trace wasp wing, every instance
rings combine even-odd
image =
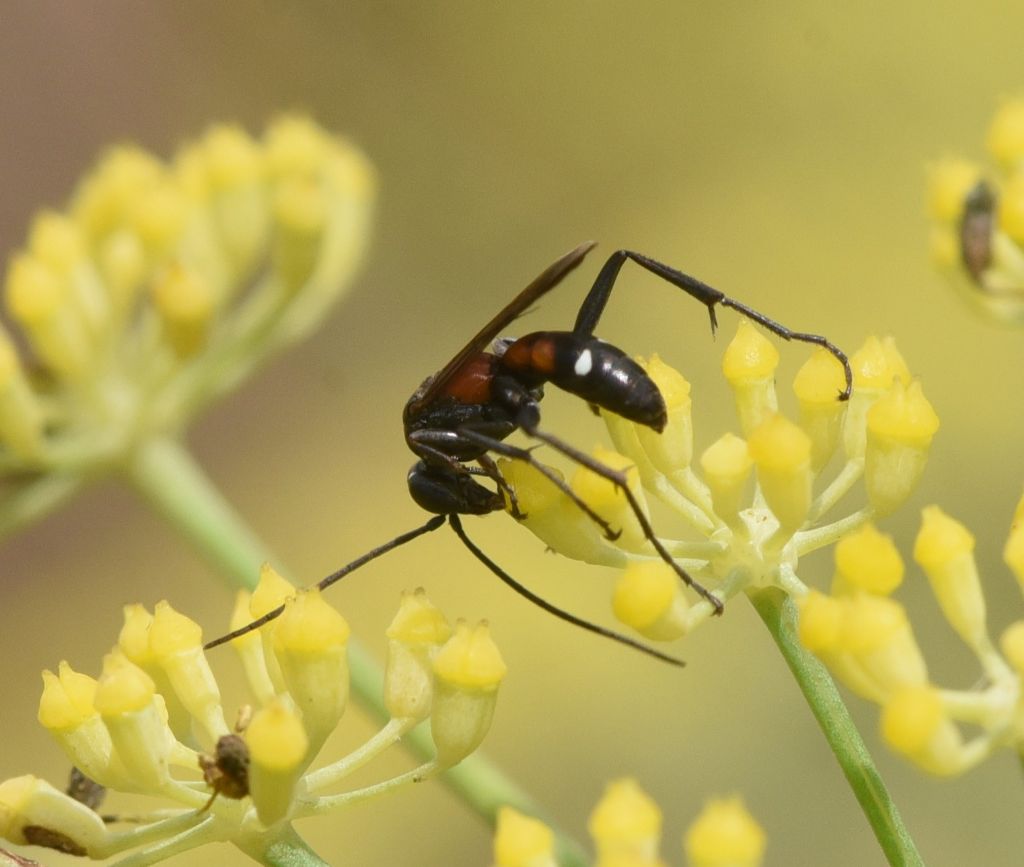
[[[555,287],[573,270],[580,264],[597,242],[589,241],[581,244],[561,257],[548,267],[497,314],[431,379],[422,392],[414,396],[406,408],[406,414],[414,415],[433,402],[470,359],[482,352],[507,325],[518,317],[540,298]]]

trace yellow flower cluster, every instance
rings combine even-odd
[[[725,353],[723,368],[735,400],[740,430],[720,435],[694,462],[694,431],[689,383],[658,357],[642,363],[665,397],[669,421],[662,434],[607,413],[604,417],[616,450],[597,449],[595,459],[624,473],[636,499],[646,511],[646,494],[664,501],[690,528],[690,539],[659,539],[687,572],[724,602],[744,590],[776,586],[800,598],[809,591],[795,573],[801,556],[835,541],[848,531],[894,510],[909,496],[921,474],[939,421],[891,340],[869,339],[851,358],[855,385],[849,402],[837,400],[845,382],[839,362],[823,349],[813,353],[792,383],[800,413],[795,420],[779,413],[775,382],[778,351],[755,327],[743,321]],[[707,599],[690,604],[674,571],[660,559],[644,536],[623,492],[588,469],[578,469],[569,486],[621,535],[614,541],[547,477],[522,462],[502,461],[502,471],[516,495],[524,524],[554,550],[585,562],[624,568],[612,599],[615,613],[622,621],[652,640],[671,640],[688,632],[715,612]],[[866,502],[845,516],[827,522],[822,519],[862,479]],[[828,468],[838,454],[842,464],[829,474]]]
[[[953,276],[955,285],[968,300],[993,318],[1012,323],[1024,323],[1024,97],[1005,101],[996,113],[987,135],[987,147],[997,166],[991,172],[970,160],[950,156],[929,166],[928,210],[932,223],[932,253],[936,262]]]
[[[0,330],[0,472],[16,477],[16,489],[50,472],[68,479],[101,465],[130,461],[132,449],[148,437],[176,434],[200,407],[236,385],[260,360],[307,334],[349,282],[361,259],[367,238],[375,188],[372,168],[356,149],[303,118],[285,117],[271,124],[260,140],[236,126],[217,125],[166,163],[133,145],[111,150],[80,183],[65,210],[38,214],[24,246],[8,262],[3,292],[9,319],[22,331],[19,337]],[[0,501],[0,524],[13,507]]]
[[[1003,634],[1000,653],[990,639],[986,623],[986,607],[974,555],[974,538],[967,528],[934,505],[923,510],[922,522],[912,554],[926,576],[947,622],[978,660],[983,675],[977,688],[966,690],[940,689],[931,682],[924,657],[903,606],[889,596],[903,580],[904,564],[892,539],[868,525],[842,539],[835,549],[835,574],[831,594],[812,592],[800,602],[800,637],[803,644],[817,654],[848,688],[881,706],[881,731],[889,745],[925,770],[942,776],[965,772],[1004,745],[1024,754],[1024,704],[1020,682],[1024,671],[1024,619],[1010,626]],[[1024,498],[1019,505],[1003,556],[1024,590]],[[970,741],[962,734],[962,723],[981,729]]]
[[[589,830],[596,849],[595,867],[666,867],[660,856],[662,814],[656,803],[630,778],[611,782],[590,817]],[[690,867],[757,867],[762,861],[766,843],[764,832],[747,811],[739,798],[710,801],[685,834],[683,847]],[[494,867],[557,867],[554,836],[545,824],[505,806],[499,812],[494,844]]]
[[[267,566],[252,597],[241,593],[233,620],[240,625],[284,603],[281,618],[234,640],[254,700],[232,732],[226,721],[219,687],[206,658],[199,626],[163,601],[152,614],[139,605],[127,606],[118,645],[104,660],[101,676],[95,679],[62,662],[57,673],[46,671],[38,716],[80,772],[100,786],[169,799],[182,807],[133,817],[127,830],[116,830],[87,804],[30,774],[0,782],[0,836],[14,843],[42,845],[99,859],[130,850],[139,863],[150,863],[213,841],[231,841],[251,853],[262,851],[287,834],[291,821],[363,801],[454,766],[478,747],[489,728],[505,666],[485,624],[451,626],[420,590],[406,595],[388,632],[389,653],[383,688],[391,720],[375,735],[345,758],[313,770],[309,767],[344,714],[349,694],[348,623],[315,590],[299,593]],[[340,794],[325,793],[428,718],[436,752],[435,759],[398,777]]]

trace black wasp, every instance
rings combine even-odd
[[[695,278],[638,253],[619,249],[608,258],[583,302],[571,331],[537,331],[516,339],[498,335],[579,265],[596,244],[587,241],[556,260],[490,321],[438,372],[424,381],[405,405],[403,420],[407,445],[419,459],[407,475],[410,492],[417,504],[436,515],[420,527],[399,536],[323,579],[317,586],[325,588],[371,560],[448,522],[472,554],[515,591],[562,619],[675,664],[679,661],[632,639],[583,620],[546,602],[509,576],[467,537],[460,516],[466,514],[480,515],[504,509],[506,493],[516,515],[514,495],[498,471],[493,455],[529,462],[560,488],[614,540],[619,533],[579,499],[560,477],[534,458],[531,450],[504,442],[518,430],[615,483],[624,493],[646,537],[661,558],[676,571],[682,581],[722,612],[722,603],[681,568],[663,546],[621,474],[540,428],[543,386],[548,383],[629,420],[662,432],[667,420],[664,398],[646,372],[621,350],[593,335],[623,264],[630,260],[692,296],[707,307],[713,333],[717,326],[715,306],[730,307],[784,339],[817,344],[832,353],[843,365],[846,383],[836,399],[849,399],[853,377],[846,355],[823,336],[793,331]],[[275,618],[281,608],[207,645],[211,648]],[[476,479],[490,480],[491,488]]]

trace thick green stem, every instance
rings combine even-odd
[[[242,520],[192,458],[190,453],[176,440],[154,440],[139,449],[128,469],[129,478],[159,513],[180,530],[238,586],[250,588],[256,583],[261,563],[272,559],[265,546]],[[531,797],[489,760],[477,752],[446,773],[441,779],[473,809],[493,823],[498,807],[509,805],[525,813],[543,817],[544,812]],[[362,706],[384,722],[389,719],[382,695],[383,670],[364,648],[353,639],[348,644],[352,691]],[[403,743],[424,762],[434,757],[434,748],[427,729],[421,726],[403,738]],[[581,846],[565,834],[559,834],[560,863],[568,867],[580,867],[589,863]]]
[[[779,647],[873,830],[878,841],[890,864],[905,867],[924,864],[915,845],[831,677],[823,665],[799,643],[796,626],[797,618],[795,604],[786,594],[774,588],[749,593],[751,601]]]

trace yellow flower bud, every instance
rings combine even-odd
[[[205,655],[202,644],[202,630],[196,622],[174,610],[165,600],[157,603],[149,634],[149,644],[156,663],[166,676],[175,696],[202,727],[211,742],[229,733],[224,716],[219,688]]]
[[[47,669],[42,673],[44,688],[39,707],[38,716],[39,722],[45,727],[52,730],[61,731],[72,729],[81,725],[97,713],[93,703],[96,689],[96,682],[92,677],[73,671],[65,661],[60,668],[60,678]]]
[[[613,543],[627,551],[638,552],[650,552],[650,546],[634,513],[631,509],[625,494],[619,486],[582,465],[574,474],[571,484],[573,492],[616,531],[622,533]],[[591,453],[595,461],[625,476],[627,485],[642,509],[646,509],[646,499],[635,463],[627,457],[611,450],[598,446]]]
[[[871,335],[850,359],[854,375],[855,390],[881,392],[889,390],[895,379],[908,385],[911,380],[909,369],[893,338],[889,335],[881,339]]]
[[[1024,99],[1014,98],[1004,102],[995,114],[987,135],[987,146],[993,157],[1005,167],[1011,168],[1020,163],[1024,155]]]
[[[773,377],[779,361],[779,354],[774,345],[746,320],[740,320],[736,335],[727,348],[723,360],[723,373],[732,388],[742,431],[747,436],[769,416],[777,412],[778,406]]]
[[[930,686],[921,685],[898,692],[884,705],[881,718],[881,734],[891,748],[904,755],[923,769],[938,775],[950,775],[962,770],[962,739],[955,725],[947,718],[938,692]]]
[[[621,574],[615,586],[613,597],[613,611],[618,620],[653,640],[666,641],[675,639],[685,634],[688,603],[682,591],[682,586],[675,571],[661,560],[631,562]]]
[[[0,781],[0,837],[19,845],[37,845],[59,850],[70,855],[104,857],[99,853],[109,834],[103,819],[93,810],[42,780],[30,775]]]
[[[304,116],[286,115],[273,121],[266,131],[266,158],[271,173],[275,176],[301,176],[316,173],[333,145],[331,138],[316,124]]]
[[[255,714],[244,735],[250,754],[249,782],[250,794],[260,820],[264,825],[269,826],[287,817],[294,798],[296,785],[307,765],[308,741],[301,719],[281,701],[276,700]]]
[[[914,558],[925,571],[946,618],[964,642],[977,652],[987,643],[985,602],[973,553],[975,539],[965,526],[951,518],[935,505],[922,509],[922,525],[914,545]]]
[[[927,667],[903,607],[891,598],[861,593],[847,599],[844,609],[843,633],[840,642],[840,649],[844,656],[844,672],[836,672],[849,687],[870,700],[881,702],[896,691],[928,683]]]
[[[133,780],[136,790],[158,790],[169,781],[168,758],[174,740],[156,699],[155,686],[151,678],[141,669],[129,661],[118,649],[104,657],[103,671],[96,688],[95,705],[109,731],[115,751]]]
[[[163,668],[156,656],[150,642],[153,617],[141,604],[124,606],[124,624],[118,637],[118,647],[130,661],[141,668],[154,682],[156,692],[160,694],[165,702],[169,725],[176,737],[183,741],[189,741],[195,736],[192,728],[193,716],[177,693],[168,671]],[[219,720],[223,723],[222,713]]]
[[[154,658],[152,649],[150,645],[150,629],[153,621],[153,617],[142,604],[125,605],[123,609],[124,623],[118,637],[118,646],[129,660],[140,667],[145,668],[153,663]]]
[[[43,414],[42,407],[26,376],[15,348],[6,334],[0,331],[0,441],[21,458],[30,459],[37,457],[43,445]]]
[[[272,204],[272,212],[277,232],[272,259],[273,269],[288,289],[295,291],[310,278],[319,257],[323,233],[329,219],[328,206],[321,183],[312,179],[300,178],[288,178],[279,185]]]
[[[1024,521],[1016,520],[1012,528],[1003,551],[1003,558],[1014,574],[1023,592],[1024,590]]]
[[[99,245],[96,255],[96,263],[107,289],[112,308],[115,314],[122,316],[130,309],[141,287],[149,265],[146,252],[141,240],[135,232],[122,229],[108,235]]]
[[[658,388],[665,401],[668,421],[661,434],[644,425],[634,425],[638,442],[653,466],[659,471],[668,476],[689,466],[693,452],[692,401],[690,395],[690,383],[677,371],[654,354],[649,361],[639,360],[642,366]]]
[[[494,855],[495,867],[557,867],[554,852],[554,834],[543,822],[520,813],[510,807],[504,806],[498,809],[496,830],[494,840]]]
[[[928,211],[933,220],[949,224],[958,224],[962,217],[964,200],[968,193],[978,182],[982,176],[980,167],[974,163],[960,158],[948,157],[928,166]]]
[[[423,589],[419,588],[414,593],[403,593],[399,609],[387,631],[388,647],[385,671],[384,692],[385,705],[392,718],[421,720],[429,716],[433,695],[433,674],[432,661],[438,650],[451,636],[452,629],[442,612],[428,600]]]
[[[734,798],[709,801],[686,833],[684,845],[689,863],[694,867],[756,867],[761,864],[766,846],[766,838],[763,830],[746,809],[740,798]]]
[[[260,630],[253,630],[245,633],[231,640],[231,645],[241,660],[250,688],[260,705],[267,705],[276,694],[277,690],[268,670],[264,649],[264,643]],[[254,619],[251,610],[251,594],[246,591],[239,591],[236,595],[236,599],[228,629],[234,631],[248,625]],[[274,659],[274,670],[279,676],[280,672]]]
[[[232,124],[220,124],[211,128],[204,137],[201,145],[208,179],[215,190],[249,184],[259,181],[262,175],[262,159],[258,145],[242,127]]]
[[[905,501],[916,485],[925,466],[932,439],[939,426],[939,420],[930,404],[924,396],[919,383],[915,382],[906,387],[897,379],[889,391],[876,402],[867,413],[867,447],[865,459],[865,483],[870,503],[880,515],[889,514]]]
[[[889,595],[902,583],[904,571],[902,559],[891,537],[878,531],[871,523],[841,538],[835,549],[836,572],[832,591],[838,595],[860,590],[879,595]]]
[[[139,200],[132,210],[127,228],[134,232],[145,248],[159,261],[171,253],[180,238],[190,214],[190,204],[183,190],[168,178],[158,183],[140,195]]]
[[[861,593],[851,596],[831,597],[812,591],[800,604],[799,637],[804,646],[821,657],[836,677],[854,692],[869,700],[882,703],[895,691],[928,682],[926,665],[902,606],[888,598]]]
[[[600,527],[574,502],[536,468],[522,461],[503,459],[498,461],[499,472],[514,492],[521,515],[520,522],[550,548],[566,557],[598,565],[623,567],[627,561],[625,554],[606,539]],[[549,468],[559,479],[563,475],[555,469]],[[511,512],[511,503],[506,492],[507,507]]]
[[[89,237],[95,240],[101,239],[125,221],[143,194],[163,179],[166,169],[159,160],[137,147],[121,146],[110,150],[97,167],[82,183],[76,193],[72,208],[73,216]]]
[[[305,731],[310,743],[309,759],[316,754],[326,738],[336,727],[346,708],[349,690],[349,673],[347,646],[350,633],[348,625],[340,613],[324,600],[319,590],[314,588],[289,600],[273,634],[274,652],[290,695],[301,713]]]
[[[289,598],[295,596],[295,587],[278,573],[268,562],[261,566],[259,581],[250,600],[250,615],[256,620],[280,606]]]
[[[45,211],[36,216],[29,233],[28,248],[35,257],[49,265],[56,273],[68,275],[87,258],[87,248],[78,225],[66,215],[57,212]]]
[[[6,286],[7,307],[12,318],[26,330],[33,349],[42,360],[59,375],[74,379],[80,378],[88,371],[92,352],[89,336],[84,322],[72,303],[68,281],[54,273],[51,267],[34,257],[21,253],[13,257],[8,268]]]
[[[837,447],[848,403],[837,399],[845,387],[845,375],[842,366],[833,354],[822,348],[817,348],[798,371],[793,383],[793,388],[800,406],[800,425],[810,438],[812,445],[811,458],[812,468],[816,473],[825,466]]]
[[[42,675],[44,686],[38,709],[38,720],[51,734],[68,756],[71,762],[90,778],[104,785],[119,785],[124,783],[123,767],[115,754],[110,734],[93,705],[97,682],[91,677],[74,671],[65,661],[59,666],[59,676],[45,670]]]
[[[795,532],[805,521],[809,512],[812,494],[812,479],[810,458],[811,441],[806,433],[783,416],[777,414],[769,416],[749,435],[747,443],[751,457],[757,467],[758,479],[766,501],[783,529],[790,533]]]
[[[818,591],[813,590],[799,601],[800,616],[798,630],[798,635],[801,642],[807,649],[816,654],[826,654],[838,650],[843,634],[845,611],[842,601],[831,597]]]
[[[437,751],[437,762],[444,767],[449,767],[459,762],[478,747],[490,726],[496,701],[498,687],[508,671],[484,621],[473,629],[460,620],[453,636],[436,655],[433,665],[436,679],[434,700],[431,711],[431,732]]]
[[[747,443],[731,433],[726,433],[704,451],[700,459],[703,476],[711,491],[714,513],[732,527],[739,524],[739,511],[743,507],[745,490],[753,465]]]
[[[849,459],[864,457],[866,445],[866,414],[875,401],[892,386],[895,378],[909,384],[910,373],[891,336],[880,339],[872,336],[849,358],[854,377],[854,390],[848,405],[842,433],[844,450]]]
[[[662,822],[662,815],[658,806],[639,786],[635,780],[627,778],[609,782],[601,799],[591,814],[588,824],[588,829],[594,841],[598,856],[602,858],[620,854],[633,854],[648,858],[656,857],[660,841]]]
[[[153,298],[156,308],[160,314],[168,341],[177,355],[184,357],[196,354],[204,347],[216,309],[216,301],[211,286],[197,273],[188,270],[179,264],[170,267],[153,286]]]

